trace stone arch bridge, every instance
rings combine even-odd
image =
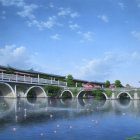
[[[45,85],[57,86],[63,88],[67,86],[67,84],[68,83],[57,80],[52,80],[40,78],[41,77],[35,78],[31,77],[23,76],[16,74],[17,75],[13,74],[0,73],[0,97],[14,98],[21,97],[27,97],[28,93],[31,92],[37,97],[47,97],[46,91],[43,88],[44,84]]]
[[[47,90],[46,92],[43,88],[44,85],[49,85],[61,87],[61,90],[58,96],[61,98],[64,94],[70,94],[68,95],[72,98],[82,98],[87,94],[95,90],[98,90],[95,88],[91,88],[93,89],[87,90],[86,88],[80,87],[82,88],[74,87],[67,87],[67,83],[65,82],[53,80],[51,80],[40,78],[35,78],[22,76],[10,74],[2,74],[4,73],[0,74],[0,97],[14,98],[21,97],[27,97],[28,93],[32,91],[33,94],[37,97],[47,97]],[[102,91],[102,96],[104,96],[106,100],[111,99],[119,99],[122,94],[124,93],[131,99],[140,99],[140,88],[116,88],[112,89],[108,88],[100,88]]]
[[[42,85],[32,84],[25,84],[25,85],[17,83],[1,82],[0,83],[0,97],[1,97],[13,98],[22,97],[26,98],[29,92],[32,92],[35,96],[33,97],[47,97],[47,95],[48,91],[45,91]],[[107,89],[109,88],[101,88],[102,92],[102,94],[106,100],[111,99],[119,99],[121,95],[125,93],[130,99],[140,99],[140,89],[136,88],[131,89],[121,88]],[[75,88],[61,87],[61,90],[58,96],[61,98],[62,98],[64,94],[70,94],[68,95],[72,98],[82,98],[87,94],[91,94],[89,93],[93,91],[98,89],[95,88],[88,90],[85,88]],[[26,89],[25,87],[26,85]]]
[[[122,94],[126,94],[127,97],[131,99],[140,99],[140,88],[100,88],[100,89],[102,92],[102,94],[106,100],[110,99],[114,100],[112,99],[119,99]],[[61,93],[60,97],[62,97],[65,92],[70,94],[72,96],[70,97],[82,98],[87,94],[93,92],[91,91],[97,90],[97,88],[93,88],[89,90],[88,90],[85,88],[81,88],[69,87],[65,87],[63,91]]]

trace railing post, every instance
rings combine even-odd
[[[52,76],[51,78],[51,85],[52,83]]]
[[[10,77],[8,73],[9,80],[10,82]]]
[[[18,75],[16,73],[16,83],[18,79]]]
[[[66,85],[67,87],[67,83],[66,81]]]
[[[77,81],[76,83],[76,88],[77,86]]]
[[[58,86],[60,84],[58,79]]]
[[[38,73],[38,75],[38,82],[39,84],[39,79],[40,77]]]
[[[32,82],[32,76],[31,78],[31,84]]]
[[[4,78],[4,76],[2,71],[2,81]]]
[[[25,74],[24,76],[24,83],[25,81]]]

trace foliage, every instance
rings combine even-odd
[[[44,75],[39,75],[40,78],[51,80],[51,77],[48,77]],[[37,77],[38,77],[38,76],[37,75]]]
[[[73,80],[73,76],[72,75],[68,75],[66,78],[67,86],[70,87],[75,87],[75,84]]]
[[[9,69],[8,69],[4,72],[7,74],[13,74],[15,72],[13,70]]]
[[[40,73],[39,77],[45,79],[51,80],[51,77],[49,76],[41,75]],[[55,79],[61,81],[65,82],[65,79],[63,79],[58,77],[56,78],[55,76]],[[34,75],[34,77],[38,78],[38,75]]]
[[[109,88],[110,84],[111,86],[110,81],[107,80],[104,86],[105,88]]]
[[[126,87],[128,88],[132,87],[128,84],[126,84]]]
[[[65,91],[62,96],[63,99],[70,98],[72,98],[71,94],[69,93],[71,92]]]
[[[115,93],[115,97],[116,96],[121,92],[117,91],[112,91]]]
[[[112,93],[113,93],[112,90],[105,90],[106,95],[109,97],[111,97]]]
[[[125,138],[125,140],[134,140],[139,139],[140,140],[140,136],[134,136],[130,138]],[[136,135],[140,135],[140,133],[139,133]]]
[[[49,93],[46,95],[53,98],[57,96],[57,93],[55,92],[53,93]]]
[[[134,93],[137,92],[135,90],[131,90],[127,92],[132,96],[133,97],[134,97]]]
[[[137,90],[138,95],[140,98],[140,90]]]
[[[99,88],[95,89],[97,90],[92,90],[92,97],[93,95],[95,99],[103,99],[104,95],[103,94],[104,90]]]
[[[78,89],[72,89],[71,91],[75,97],[76,95],[77,97],[77,95],[79,91]]]
[[[24,85],[19,88],[24,92],[28,89],[28,86],[26,85]]]
[[[121,80],[116,80],[114,84],[117,88],[119,88],[123,87],[123,86],[120,81]]]
[[[120,99],[128,99],[129,98],[127,94],[128,93],[123,93],[120,95]]]
[[[60,91],[60,87],[52,86],[45,85],[44,87],[43,87],[46,92],[48,89],[48,96],[53,97],[57,96],[58,92]]]
[[[36,93],[35,95],[34,91],[30,90],[28,94],[27,93],[27,98],[36,98]]]
[[[77,87],[82,87],[82,83],[77,83]]]

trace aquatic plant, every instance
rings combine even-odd
[[[140,140],[140,136],[133,136],[130,138],[125,138],[125,140],[134,140],[139,139]],[[140,135],[140,133],[136,134],[139,135]]]

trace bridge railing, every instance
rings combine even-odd
[[[101,89],[106,90],[119,91],[123,91],[121,92],[125,91],[125,92],[133,90],[140,90],[140,88],[100,88]],[[86,90],[88,88],[82,87],[66,87],[63,89],[67,90],[71,90],[76,89],[80,91],[82,90]],[[99,88],[91,88],[91,89],[88,90],[95,90]]]
[[[48,85],[52,85],[63,86],[67,86],[67,83],[65,82],[53,80],[46,79],[40,78],[36,78],[28,76],[24,76],[26,75],[22,76],[17,74],[7,74],[2,72],[1,74],[0,72],[0,81],[13,82],[19,83],[17,82],[22,83],[27,83],[36,84],[41,85],[39,84]]]

